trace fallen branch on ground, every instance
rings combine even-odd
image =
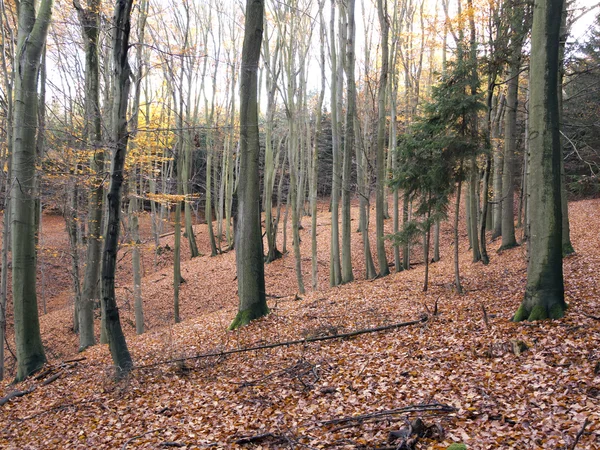
[[[21,391],[14,391],[1,398],[0,399],[0,406],[2,406],[13,398],[21,397],[28,394],[32,392],[36,389],[35,385],[34,387]]]
[[[408,326],[415,325],[426,322],[429,318],[424,315],[421,319],[393,324],[385,326],[357,330],[350,332],[334,335],[310,337],[302,339],[281,342],[237,349],[219,351],[206,353],[194,356],[187,357],[168,360],[158,362],[144,365],[134,366],[132,370],[146,369],[156,367],[162,365],[212,357],[220,357],[228,355],[247,352],[301,344],[306,344],[311,342],[315,342],[347,338],[365,334],[391,330]]]
[[[457,409],[449,405],[437,403],[433,403],[431,404],[421,404],[398,408],[373,412],[355,416],[344,417],[320,422],[319,425],[323,426],[327,425],[338,424],[354,421],[360,422],[365,420],[399,414],[404,414],[418,412],[440,412],[449,413],[456,412]]]
[[[63,371],[59,371],[61,372],[58,372],[52,376],[45,380],[39,385],[44,386],[45,386],[57,380],[63,373]]]
[[[598,316],[590,315],[592,314],[583,313],[584,315],[585,316],[592,319],[596,320],[600,320],[600,317]]]

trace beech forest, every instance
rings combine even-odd
[[[600,449],[600,4],[592,0],[0,0],[0,449],[324,449],[357,450]]]

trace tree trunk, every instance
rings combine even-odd
[[[389,56],[388,43],[389,27],[387,13],[387,0],[384,7],[384,0],[378,0],[377,3],[379,19],[381,31],[381,43],[382,47],[381,68],[378,98],[378,115],[377,148],[376,167],[377,171],[376,202],[376,239],[379,270],[379,276],[385,276],[389,274],[389,269],[385,250],[384,227],[384,204],[386,201],[384,188],[386,180],[385,171],[385,140],[386,118],[385,101],[388,77],[388,62]]]
[[[348,33],[346,41],[346,63],[345,67],[347,80],[347,96],[346,123],[342,177],[342,266],[341,270],[342,274],[342,283],[347,283],[354,280],[352,269],[351,242],[351,163],[355,142],[354,120],[356,113],[355,107],[356,97],[356,89],[354,75],[355,55],[354,51],[355,23],[354,18],[355,0],[348,0]]]
[[[320,33],[320,57],[321,79],[321,88],[318,101],[316,107],[316,131],[314,136],[312,157],[311,190],[311,231],[312,275],[312,288],[315,292],[318,287],[318,264],[317,241],[317,212],[318,190],[318,171],[319,149],[319,143],[322,133],[322,108],[324,99],[326,78],[325,67],[325,50],[326,28],[323,16],[323,9],[325,4],[325,0],[320,0],[319,5]]]
[[[471,239],[471,248],[473,257],[472,261],[477,262],[481,260],[481,256],[478,233],[478,208],[479,200],[476,192],[479,182],[476,156],[472,155],[471,159],[470,172],[468,203],[469,207],[469,227]]]
[[[134,295],[134,309],[136,334],[143,334],[144,330],[144,317],[142,291],[141,282],[142,278],[140,249],[141,243],[139,232],[139,222],[138,217],[140,210],[138,199],[138,184],[142,183],[138,173],[137,165],[134,164],[130,175],[129,218],[130,237],[132,245],[133,297]],[[148,7],[148,0],[142,0],[140,7],[140,15],[138,21],[138,41],[140,44],[137,48],[137,72],[135,76],[135,84],[134,103],[132,107],[133,116],[131,120],[131,151],[136,145],[135,140],[138,130],[141,89],[142,76],[144,75],[143,70],[145,63],[143,55],[143,45]],[[140,192],[144,191],[143,186],[139,186]],[[150,119],[149,114],[146,114],[146,120]]]
[[[142,334],[144,331],[144,320],[143,305],[141,285],[141,280],[140,247],[141,243],[139,233],[138,218],[139,210],[137,198],[134,195],[129,198],[129,220],[130,234],[132,246],[133,289],[134,299],[135,325],[137,334]],[[135,194],[135,189],[131,192]]]
[[[407,223],[409,221],[411,205],[410,207],[410,198],[406,191],[403,195],[403,203],[402,220],[403,228]],[[403,261],[402,266],[404,270],[410,270],[410,244],[407,240],[403,246]]]
[[[0,30],[2,42],[6,43],[6,50],[0,54],[0,59],[2,63],[2,69],[4,80],[5,94],[8,101],[6,107],[6,152],[3,156],[3,160],[6,165],[6,177],[4,187],[2,245],[0,279],[0,381],[4,380],[5,372],[5,352],[6,316],[8,281],[8,255],[11,236],[10,229],[11,212],[10,207],[11,203],[10,196],[12,180],[13,114],[13,94],[14,72],[9,73],[8,68],[7,55],[13,55],[13,38],[12,31],[6,29],[4,25],[5,10],[0,10]],[[10,32],[10,38],[7,40],[7,32]],[[2,5],[4,9],[6,6],[3,1]]]
[[[440,251],[439,247],[440,241],[440,226],[441,224],[439,219],[435,221],[434,228],[434,251],[433,262],[438,262],[440,259]]]
[[[36,254],[35,237],[36,193],[34,184],[36,167],[36,135],[38,119],[37,111],[38,105],[37,90],[38,72],[42,50],[44,46],[51,16],[52,0],[41,1],[37,18],[33,0],[21,0],[18,4],[18,22],[17,55],[19,64],[15,71],[12,174],[16,188],[12,190],[11,204],[12,258],[12,280],[14,311],[14,319],[17,365],[16,381],[21,381],[42,367],[46,360],[40,334],[36,290]]]
[[[491,159],[489,155],[485,155],[485,164],[482,191],[482,207],[481,218],[479,226],[479,238],[481,246],[481,259],[484,265],[489,264],[489,257],[487,252],[486,237],[486,226],[489,201],[488,203],[489,187],[489,182],[491,166]]]
[[[561,151],[559,129],[558,85],[559,53],[559,40],[562,5],[562,0],[539,0],[535,6],[534,11],[531,50],[530,117],[529,127],[530,145],[530,225],[530,256],[528,266],[526,291],[521,305],[515,314],[513,321],[551,319],[561,318],[565,312],[564,288],[562,264],[562,224],[560,167]]]
[[[279,37],[272,58],[271,58],[268,39],[263,39],[264,60],[267,67],[267,105],[265,129],[265,147],[264,192],[265,232],[267,239],[267,250],[266,263],[272,262],[281,256],[281,252],[277,249],[276,232],[274,225],[272,200],[273,195],[277,162],[274,157],[273,140],[273,135],[274,117],[276,106],[277,81],[280,72],[277,68],[279,59],[280,45]],[[279,148],[276,153],[279,155]]]
[[[501,250],[511,248],[517,245],[515,236],[514,217],[514,156],[516,148],[517,133],[516,124],[516,115],[518,104],[518,78],[520,67],[520,48],[518,48],[519,55],[512,55],[511,67],[509,75],[508,90],[506,98],[505,137],[504,158],[503,177],[502,184],[503,188],[502,201],[502,239]]]
[[[501,236],[502,214],[502,173],[504,162],[503,160],[504,156],[500,138],[501,133],[500,129],[503,117],[505,113],[505,95],[501,93],[497,102],[496,109],[492,123],[491,138],[491,143],[493,155],[493,168],[492,189],[493,195],[492,218],[492,239],[496,239]]]
[[[181,200],[178,198],[176,202],[174,224],[175,229],[174,230],[173,275],[173,289],[174,323],[178,323],[181,321],[180,314],[180,301],[179,296],[181,280],[181,273],[180,269],[181,259],[180,255],[181,249]],[[181,196],[181,183],[178,182],[177,197]],[[182,158],[180,154],[178,158]],[[177,178],[181,181],[180,177]]]
[[[569,31],[567,24],[567,18],[568,14],[566,0],[563,6],[561,21],[561,28],[559,40],[559,67],[558,90],[559,126],[563,127],[563,82],[565,69],[564,64],[566,42],[568,37]],[[569,210],[568,203],[564,162],[563,154],[561,150],[561,200],[562,222],[562,247],[563,257],[575,253],[575,250],[572,244],[570,236]]]
[[[297,193],[298,189],[298,184],[297,173],[298,169],[299,145],[297,133],[297,126],[294,116],[290,116],[289,124],[290,136],[288,141],[288,145],[290,168],[290,192],[292,219],[292,240],[294,252],[295,264],[295,268],[299,294],[304,295],[305,292],[302,273],[300,248],[299,223],[299,216],[298,197]]]
[[[79,350],[82,351],[95,344],[93,310],[98,294],[100,257],[102,244],[101,235],[103,191],[104,154],[101,144],[101,115],[99,99],[100,93],[98,47],[100,19],[99,14],[99,0],[89,0],[87,9],[83,9],[79,2],[75,0],[74,5],[77,10],[84,40],[85,52],[85,129],[84,138],[94,151],[90,161],[90,171],[93,175],[88,200],[88,226],[86,259],[83,285],[79,310]]]
[[[339,201],[340,183],[341,179],[340,174],[340,137],[339,116],[342,112],[338,110],[338,97],[342,96],[338,91],[338,65],[336,48],[335,29],[335,0],[331,0],[330,26],[331,68],[332,79],[331,86],[331,103],[332,149],[333,164],[332,173],[331,206],[331,231],[330,254],[330,286],[337,286],[342,282],[341,273],[340,250],[339,239]]]
[[[462,181],[459,180],[457,189],[455,209],[454,228],[454,262],[455,284],[456,289],[459,294],[463,294],[463,289],[460,280],[459,250],[459,221],[460,207],[461,193]],[[462,171],[462,161],[461,163],[461,173]]]
[[[121,205],[121,197],[125,162],[128,140],[127,119],[126,115],[130,84],[131,71],[127,58],[129,43],[132,0],[118,0],[115,6],[112,43],[114,67],[114,92],[112,118],[112,143],[113,151],[111,165],[110,186],[107,198],[108,208],[107,226],[104,235],[104,250],[102,260],[102,305],[106,322],[106,332],[113,361],[118,377],[128,373],[133,365],[132,361],[121,326],[118,308],[115,293],[115,276],[119,237]]]
[[[259,154],[260,150],[259,139],[257,93],[257,74],[263,30],[264,0],[247,0],[245,29],[240,80],[240,168],[238,192],[238,221],[236,233],[236,258],[239,304],[238,313],[228,329],[235,329],[247,324],[252,320],[268,314],[265,291],[263,247],[261,228],[260,193],[259,188]]]

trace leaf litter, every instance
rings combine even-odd
[[[570,204],[572,241],[578,253],[564,260],[566,297],[570,307],[564,320],[514,324],[509,320],[521,301],[526,279],[526,246],[495,254],[498,243],[489,244],[491,265],[471,264],[463,226],[461,230],[461,278],[467,293],[458,296],[453,289],[452,228],[446,223],[442,228],[442,260],[430,266],[430,290],[422,293],[423,266],[419,248],[415,247],[413,269],[372,281],[364,279],[361,234],[353,232],[353,260],[357,282],[329,289],[328,283],[330,217],[323,203],[318,216],[319,290],[297,296],[293,253],[266,266],[267,293],[271,314],[238,331],[225,331],[237,308],[234,251],[190,260],[186,241],[182,239],[184,283],[180,290],[182,324],[172,324],[172,254],[167,251],[156,257],[148,246],[143,251],[144,282],[143,289],[147,334],[135,336],[131,288],[130,256],[125,253],[119,264],[119,301],[123,324],[137,369],[126,380],[114,381],[108,347],[100,344],[77,355],[77,338],[70,329],[69,284],[49,286],[48,314],[41,316],[42,334],[50,361],[43,377],[12,386],[5,382],[0,388],[0,397],[17,390],[35,389],[0,406],[0,447],[11,449],[91,448],[330,448],[337,449],[398,448],[398,440],[388,442],[392,435],[404,439],[417,418],[444,431],[434,435],[423,435],[412,448],[444,449],[453,442],[466,443],[469,449],[502,448],[600,448],[600,321],[597,316],[600,299],[600,254],[597,230],[589,224],[600,222],[600,200],[586,200]],[[322,336],[332,336],[419,319],[425,315],[428,320],[412,326],[344,338],[201,358],[195,356]],[[310,285],[310,226],[301,231],[304,283]],[[199,248],[209,250],[205,224],[195,226]],[[165,236],[160,245],[172,247],[172,236]],[[145,368],[169,360],[179,361]],[[437,301],[438,315],[432,315]]]

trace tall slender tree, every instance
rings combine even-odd
[[[348,12],[348,29],[345,49],[346,53],[345,69],[347,81],[347,96],[346,123],[343,160],[342,173],[342,253],[341,268],[342,282],[347,283],[354,280],[352,268],[351,245],[351,170],[351,163],[355,142],[355,129],[354,124],[356,113],[356,99],[355,70],[355,47],[354,43],[355,35],[355,0],[348,0],[347,10]]]
[[[113,93],[111,143],[112,151],[110,185],[107,197],[108,209],[107,225],[104,235],[104,250],[102,260],[102,307],[104,312],[108,342],[117,376],[121,376],[129,372],[133,364],[121,326],[115,291],[115,277],[119,238],[122,190],[124,175],[124,166],[128,143],[127,114],[127,107],[131,81],[131,69],[128,62],[129,41],[131,25],[131,13],[133,0],[117,0],[114,11],[112,44],[113,54]]]
[[[386,112],[385,108],[386,102],[386,95],[388,80],[388,68],[389,52],[388,45],[389,27],[387,11],[387,3],[382,0],[378,0],[377,4],[381,33],[382,58],[378,98],[378,116],[377,147],[376,166],[377,170],[376,211],[377,251],[379,267],[379,275],[384,276],[389,274],[389,270],[384,243],[384,204],[388,201],[384,197],[384,186],[386,181],[385,166],[385,146]]]
[[[341,82],[338,72],[338,65],[342,65],[338,60],[338,56],[336,47],[335,30],[335,19],[336,15],[335,0],[331,0],[330,23],[330,48],[331,70],[332,79],[331,86],[331,99],[330,103],[331,109],[332,139],[332,152],[333,166],[332,170],[331,209],[331,229],[330,252],[330,286],[336,286],[340,284],[342,279],[341,272],[339,234],[339,197],[341,181],[340,170],[340,143],[341,139],[340,134],[339,117],[341,113],[338,107],[338,99],[342,95],[338,92],[338,88]]]
[[[259,176],[258,164],[260,147],[259,142],[257,90],[258,78],[258,70],[263,30],[264,0],[247,0],[244,37],[240,78],[240,166],[238,192],[238,215],[235,244],[239,303],[238,313],[229,328],[235,329],[247,324],[252,320],[268,314],[269,310],[266,302],[264,272],[263,245],[261,227]]]
[[[502,202],[502,240],[501,249],[508,249],[517,245],[515,234],[514,215],[514,177],[515,167],[514,163],[517,139],[517,119],[519,80],[519,76],[521,68],[521,58],[523,42],[527,31],[525,9],[522,5],[518,5],[511,2],[509,6],[511,17],[511,38],[509,64],[508,84],[506,100],[504,161],[502,185],[503,189]]]
[[[99,95],[100,91],[98,50],[100,23],[100,0],[88,0],[85,9],[78,0],[73,2],[77,11],[84,39],[85,59],[85,95],[84,99],[85,115],[84,138],[93,149],[90,165],[92,176],[92,183],[88,198],[88,234],[85,271],[79,309],[79,347],[80,351],[95,344],[93,311],[94,301],[98,295],[100,255],[102,246],[101,237],[103,186],[102,174],[104,166],[104,154],[100,146],[102,129]]]

